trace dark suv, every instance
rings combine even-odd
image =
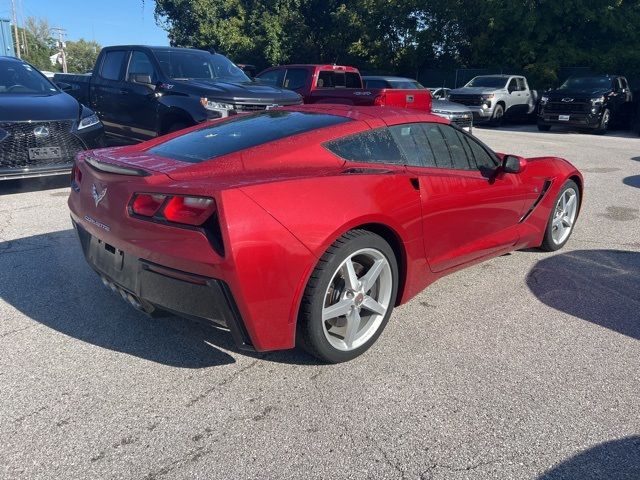
[[[633,114],[633,98],[631,90],[625,77],[614,75],[592,75],[590,76],[576,76],[568,78],[558,89],[550,91],[541,96],[538,117],[538,129],[542,131],[549,131],[553,125],[573,126],[590,129],[595,133],[602,134],[606,132],[611,124],[627,125]]]

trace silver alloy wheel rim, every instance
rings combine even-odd
[[[393,286],[393,278],[389,262],[382,252],[371,248],[365,248],[355,252],[342,262],[334,273],[325,293],[322,312],[322,324],[325,337],[334,348],[343,351],[350,351],[358,348],[367,342],[379,329],[390,305]]]
[[[602,127],[606,129],[608,126],[609,121],[610,117],[610,112],[607,110],[606,110],[603,115],[602,123]]]
[[[567,188],[562,194],[558,200],[554,211],[552,223],[552,238],[555,244],[559,245],[566,241],[570,234],[574,225],[577,213],[577,192],[572,188]]]

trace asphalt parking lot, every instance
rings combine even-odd
[[[394,313],[384,334],[368,353],[347,364],[326,366],[297,351],[250,355],[236,351],[229,334],[176,318],[148,319],[105,288],[83,260],[66,208],[67,189],[62,181],[0,185],[0,478],[50,478],[365,479],[640,479],[640,138],[621,131],[602,137],[570,132],[539,133],[529,125],[498,130],[476,129],[475,134],[496,150],[530,156],[554,154],[571,160],[585,175],[586,191],[581,217],[566,248],[554,254],[532,251],[516,252],[444,278]]]

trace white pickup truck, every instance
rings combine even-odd
[[[506,116],[512,117],[525,116],[534,113],[537,105],[537,92],[530,90],[526,77],[514,75],[488,75],[484,76],[478,76],[474,78],[461,88],[451,90],[449,100],[467,106],[474,114],[474,123],[489,123],[493,125],[500,125]]]

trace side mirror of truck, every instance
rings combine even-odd
[[[147,74],[131,74],[129,78],[132,82],[145,85],[152,86],[153,86],[151,75]]]

